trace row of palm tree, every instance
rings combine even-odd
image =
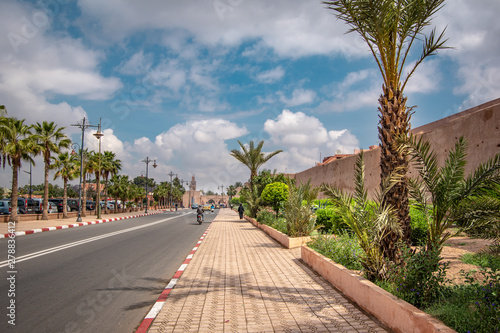
[[[94,174],[97,178],[102,176],[107,184],[109,177],[117,175],[121,168],[121,163],[113,152],[107,151],[101,154],[84,149],[83,153],[83,162],[74,154],[63,150],[71,147],[71,141],[63,132],[66,127],[59,127],[53,122],[44,121],[33,125],[26,124],[24,119],[20,120],[14,117],[7,117],[7,112],[3,104],[0,108],[0,160],[4,169],[7,163],[12,169],[12,186],[11,199],[12,211],[9,221],[17,222],[18,174],[23,162],[27,162],[35,165],[34,157],[42,154],[44,163],[44,187],[42,219],[48,220],[48,208],[49,169],[56,170],[54,179],[60,178],[64,181],[63,216],[67,217],[66,209],[67,201],[67,186],[69,181],[79,177],[80,162],[84,163],[83,168],[83,198],[85,198],[85,182],[87,173]],[[82,208],[83,217],[85,215],[85,206],[83,203]],[[107,200],[107,186],[105,186],[105,200]]]

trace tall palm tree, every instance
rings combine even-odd
[[[7,115],[7,111],[5,106],[4,105],[0,105],[0,117],[6,117]]]
[[[381,150],[380,166],[381,170],[381,183],[396,169],[401,170],[406,176],[408,167],[408,158],[405,152],[397,149],[396,138],[402,136],[407,137],[410,129],[410,120],[412,108],[406,106],[407,98],[402,95],[408,80],[425,58],[434,54],[440,49],[445,49],[444,30],[438,37],[434,28],[427,37],[423,32],[428,27],[433,16],[444,5],[444,0],[413,1],[401,0],[338,0],[336,1],[324,1],[328,8],[334,11],[337,17],[347,23],[351,28],[348,32],[357,32],[368,45],[382,75],[383,79],[383,92],[379,99],[379,135]],[[409,243],[411,238],[408,196],[408,178],[404,178],[390,190],[385,199],[397,210],[399,219],[403,230],[403,240]],[[402,74],[412,48],[418,41],[423,41],[423,50],[416,62],[410,65],[410,71],[406,74]],[[396,248],[397,234],[393,234],[384,240],[383,249],[384,255],[391,259],[395,258],[397,254]]]
[[[43,199],[42,220],[48,220],[48,210],[49,188],[49,173],[51,161],[51,153],[59,153],[61,148],[68,148],[71,142],[62,131],[66,128],[64,127],[59,127],[53,122],[44,121],[41,123],[37,122],[33,127],[34,131],[34,138],[38,146],[39,153],[43,155],[44,165],[44,194]]]
[[[248,144],[248,148],[239,141],[238,142],[242,150],[237,150],[235,149],[231,150],[231,156],[235,157],[239,161],[245,165],[250,169],[250,189],[253,189],[253,179],[258,175],[258,171],[259,167],[266,163],[269,159],[278,154],[282,152],[282,150],[277,150],[273,152],[266,154],[261,151],[265,140],[260,141],[256,148],[252,139]]]
[[[54,176],[54,180],[60,176],[63,180],[64,184],[63,189],[63,218],[67,218],[67,187],[68,181],[77,178],[79,175],[78,160],[76,156],[71,154],[66,152],[59,153],[57,157],[52,157],[54,161],[50,168],[57,170]]]
[[[120,159],[116,159],[116,154],[110,151],[105,151],[101,161],[101,167],[104,179],[105,179],[105,199],[104,197],[105,204],[104,208],[106,214],[107,212],[108,187],[108,178],[118,174],[122,167]]]
[[[9,220],[11,222],[18,222],[18,216],[17,212],[18,204],[18,172],[21,166],[23,160],[34,164],[31,154],[36,153],[37,151],[37,147],[34,141],[30,126],[24,124],[24,120],[19,120],[12,117],[7,118],[3,117],[0,120],[0,147],[7,163],[12,167],[12,179],[11,202],[11,214]]]

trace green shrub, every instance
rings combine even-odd
[[[315,228],[316,222],[316,216],[312,210],[312,201],[316,198],[319,188],[313,188],[308,181],[307,183],[296,186],[289,184],[289,196],[284,206],[284,216],[286,220],[287,226],[286,234],[291,237],[297,237],[308,236],[317,229]]]
[[[233,206],[238,206],[240,203],[241,202],[239,197],[235,197],[237,198],[232,198],[230,202]]]
[[[333,234],[339,234],[346,230],[350,229],[343,221],[343,219],[339,211],[335,209],[320,209],[316,210],[316,217],[317,215],[316,224],[320,227],[320,231]]]
[[[273,223],[276,217],[275,213],[271,210],[267,209],[262,209],[257,213],[256,220],[261,223],[264,224],[271,226],[272,226]]]
[[[426,218],[424,213],[413,206],[410,206],[411,228],[411,241],[413,246],[424,246],[426,243],[428,238],[429,228]]]
[[[482,274],[481,282],[476,282],[473,277],[468,278],[468,282],[463,285],[455,285],[446,287],[444,296],[423,310],[428,313],[444,322],[448,326],[459,332],[500,332],[500,272],[493,270],[488,271],[483,269],[479,272]]]
[[[474,265],[479,266],[483,268],[489,268],[494,269],[500,271],[500,255],[495,255],[488,253],[467,253],[462,256],[461,261],[465,263]]]
[[[327,257],[351,270],[361,270],[362,266],[359,258],[363,253],[356,237],[346,232],[343,232],[334,237],[330,235],[321,235],[312,238],[312,239],[307,245]]]
[[[399,265],[395,265],[390,268],[389,276],[389,280],[393,285],[392,293],[396,296],[412,304],[417,307],[430,304],[442,295],[444,283],[449,281],[446,278],[446,269],[450,266],[448,262],[444,263],[440,262],[440,250],[413,250],[401,244],[400,246],[401,252],[401,261]]]

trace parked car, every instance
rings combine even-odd
[[[58,213],[58,209],[56,204],[50,201],[48,203],[48,213],[56,213],[56,214]]]
[[[59,198],[52,198],[48,200],[50,201],[48,202],[52,202],[57,205],[58,212],[63,212],[63,199]],[[71,210],[71,209],[68,204],[66,207],[66,208],[69,213]]]
[[[67,206],[70,207],[70,211],[78,211],[79,209],[79,200],[77,199],[67,199]]]
[[[28,198],[18,197],[18,209],[17,207],[18,214],[25,214],[27,210],[27,204]],[[10,215],[11,207],[11,199],[2,199],[8,201],[9,205],[9,213]]]
[[[6,215],[10,214],[10,201],[5,199],[1,200],[0,201],[0,215]]]
[[[42,211],[43,199],[39,198],[33,198],[27,200],[26,213],[29,214],[34,214],[41,213]]]
[[[96,206],[94,201],[90,200],[87,200],[86,203],[86,210],[94,210]]]
[[[194,205],[193,203],[191,207],[193,208],[191,209],[197,209],[198,208],[198,204],[194,203]]]

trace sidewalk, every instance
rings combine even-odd
[[[50,219],[50,213],[49,215],[49,220],[44,220],[22,221],[16,223],[15,228],[16,232],[46,228],[77,224],[80,222],[76,222],[76,217],[72,217],[65,219],[61,218],[57,219]],[[102,214],[100,220],[107,220],[115,218],[125,218],[127,217],[144,215],[144,211],[139,211],[137,212],[130,212],[118,213]],[[98,221],[97,216],[93,214],[91,216],[90,214],[85,217],[81,217],[83,223]],[[0,235],[8,233],[8,227],[9,223],[0,223]],[[152,210],[148,211],[148,215],[163,212],[163,211]]]
[[[385,332],[387,328],[370,318],[344,297],[325,280],[303,264],[300,258],[300,249],[285,249],[261,231],[245,220],[239,220],[236,212],[223,208],[212,224],[210,230],[174,288],[170,293],[148,332],[152,333],[161,332]]]

